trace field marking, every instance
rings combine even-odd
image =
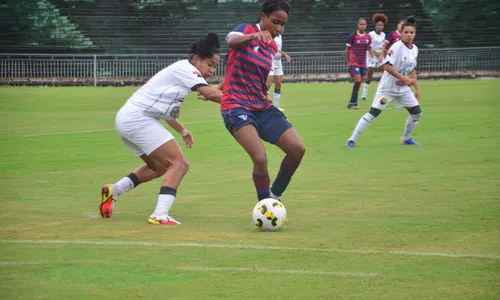
[[[49,136],[64,135],[77,134],[81,134],[101,132],[116,131],[115,127],[110,129],[100,129],[92,130],[72,131],[45,133],[33,134],[21,135],[18,137],[25,138],[32,137]],[[328,111],[308,113],[304,113],[292,114],[286,116],[289,117],[294,117],[307,116],[320,115],[331,114],[346,113],[350,111],[344,110],[337,110],[335,111]],[[222,119],[211,119],[209,120],[196,121],[186,122],[182,122],[183,125],[187,125],[202,124],[222,122]],[[392,107],[385,110],[393,110],[397,109]]]
[[[427,252],[392,250],[365,250],[333,248],[311,248],[289,247],[254,245],[232,244],[215,244],[193,243],[166,243],[148,242],[126,241],[98,241],[76,240],[11,240],[1,239],[0,243],[9,244],[58,244],[81,245],[105,245],[114,246],[118,245],[127,246],[169,247],[181,247],[204,248],[237,249],[284,251],[320,252],[352,253],[355,254],[375,254],[413,256],[426,256],[435,257],[458,258],[472,258],[498,260],[500,259],[500,255],[490,254],[474,254],[452,253]]]
[[[381,275],[381,273],[350,272],[319,271],[309,270],[293,270],[273,269],[251,268],[222,267],[181,267],[177,270],[193,271],[212,272],[216,271],[219,272],[240,272],[257,274],[260,273],[288,274],[295,275],[319,275],[323,276],[327,275],[334,276],[340,276],[363,277],[373,277]]]

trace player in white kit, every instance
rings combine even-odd
[[[346,147],[353,149],[358,137],[392,100],[396,103],[396,107],[405,107],[408,111],[410,115],[406,121],[403,135],[401,139],[401,144],[408,145],[420,145],[411,138],[412,133],[416,127],[422,115],[422,111],[419,105],[420,93],[420,89],[417,80],[416,70],[418,51],[417,46],[413,44],[416,31],[415,17],[408,17],[402,27],[402,40],[395,43],[391,46],[385,59],[382,64],[384,69],[384,73],[378,86],[377,92],[369,112],[364,115],[359,121],[352,135],[346,143]],[[415,86],[415,93],[412,93],[411,86]]]
[[[281,111],[285,111],[279,105],[281,94],[281,87],[284,73],[282,63],[282,57],[285,57],[286,61],[289,62],[291,61],[291,58],[286,52],[282,51],[282,36],[280,33],[274,40],[278,47],[278,51],[274,57],[271,71],[268,76],[266,85],[267,84],[268,90],[274,81],[274,93],[273,104]]]
[[[162,176],[162,184],[159,194],[156,208],[148,220],[149,224],[162,225],[176,225],[181,223],[169,216],[169,211],[175,199],[178,186],[189,168],[188,162],[175,138],[159,121],[163,119],[173,129],[180,133],[187,148],[191,148],[195,142],[192,135],[178,120],[181,106],[189,93],[196,91],[205,98],[217,102],[221,102],[222,92],[209,86],[206,79],[213,74],[220,58],[219,53],[220,44],[217,34],[209,33],[192,44],[189,54],[189,59],[178,61],[160,71],[132,95],[116,115],[116,130],[121,140],[145,163],[130,174],[114,184],[107,184],[102,187],[100,211],[102,217],[111,218],[113,211],[114,205],[119,196],[140,184]]]
[[[386,15],[378,13],[372,17],[372,21],[375,26],[375,30],[369,33],[372,43],[370,49],[367,53],[367,77],[365,78],[362,95],[362,100],[366,102],[366,99],[371,81],[374,73],[379,67],[384,58],[382,50],[383,45],[385,41],[385,33],[383,32],[384,28],[388,21],[388,19]]]

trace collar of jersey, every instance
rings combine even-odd
[[[361,36],[364,36],[366,33],[366,30],[364,34],[362,34],[358,31],[357,30],[357,34]]]

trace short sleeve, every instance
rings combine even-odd
[[[244,32],[248,24],[241,24],[237,26],[237,27],[227,34],[226,39],[226,40],[232,35],[244,35]]]
[[[180,83],[193,91],[202,86],[208,86],[208,84],[204,78],[203,77],[200,71],[199,71],[194,67],[190,68],[177,68],[173,70],[173,74],[176,79],[179,80]]]
[[[347,40],[346,46],[349,47],[351,47],[353,42],[354,36],[355,38],[355,33],[351,33],[353,34],[350,34]]]

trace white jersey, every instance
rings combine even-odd
[[[187,95],[201,86],[209,86],[200,71],[196,68],[187,60],[180,60],[163,69],[154,76],[128,99],[127,105],[131,105],[145,115],[152,118],[170,120],[179,118],[180,108],[184,100]]]
[[[401,74],[404,76],[409,76],[411,72],[415,69],[417,65],[418,48],[415,44],[410,50],[402,41],[398,41],[391,46],[386,57],[382,63],[382,65],[389,63]],[[385,70],[379,83],[377,93],[388,95],[400,95],[411,91],[411,88],[405,85],[395,77],[390,74]]]
[[[376,52],[381,52],[383,44],[384,44],[385,40],[385,36],[386,36],[384,32],[382,32],[379,34],[378,35],[375,31],[371,31],[369,34],[371,38],[372,43],[371,44],[371,49],[372,49]],[[367,51],[367,58],[370,59],[378,59],[378,57],[376,55],[372,56],[369,55],[369,51]]]
[[[274,40],[276,43],[278,47],[278,50],[274,57],[275,60],[281,60],[281,52],[280,52],[282,49],[282,38],[281,34],[274,38]]]

